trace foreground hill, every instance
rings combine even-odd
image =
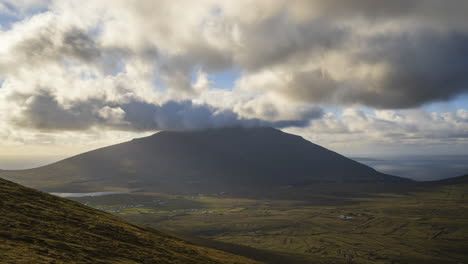
[[[178,263],[182,264],[193,263],[210,263],[253,264],[257,262],[241,257],[218,251],[192,245],[168,235],[131,224],[117,217],[79,204],[71,201],[40,192],[0,179],[0,263],[162,263]]]
[[[212,192],[231,191],[248,188],[326,183],[393,183],[408,182],[409,180],[380,173],[369,167],[312,143],[298,136],[285,133],[272,128],[224,128],[186,132],[165,131],[153,135],[89,152],[41,168],[19,171],[0,171],[0,176],[33,187],[51,191],[101,190],[105,187],[136,188],[147,188],[152,187],[160,191],[185,192]]]

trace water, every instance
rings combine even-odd
[[[104,192],[95,192],[77,193],[55,193],[57,192],[50,193],[50,194],[65,198],[76,197],[87,197],[92,196],[90,197],[97,196],[101,196],[113,194],[122,194],[130,192],[128,191],[108,191]]]
[[[357,157],[353,159],[369,166],[381,172],[389,174],[408,178],[419,181],[424,181],[435,180],[460,176],[468,174],[468,155],[445,155],[443,156],[386,156],[374,158]]]

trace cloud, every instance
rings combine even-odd
[[[369,65],[369,67],[383,65],[384,73],[377,78],[371,80],[358,90],[351,90],[342,96],[342,101],[358,102],[365,105],[381,108],[403,108],[414,107],[432,101],[446,101],[458,95],[468,91],[468,78],[466,74],[468,67],[468,34],[463,32],[449,32],[445,33],[427,32],[420,32],[415,34],[404,34],[375,36],[369,40],[365,51],[353,57],[356,64],[363,63]]]
[[[353,105],[363,105],[377,108],[394,109],[417,107],[430,102],[441,101],[447,101],[468,92],[468,76],[465,71],[468,67],[468,32],[447,32],[424,31],[415,33],[401,32],[395,33],[377,34],[370,37],[358,37],[347,50],[323,54],[322,62],[315,64],[310,64],[307,58],[301,60],[302,64],[284,62],[269,69],[244,75],[238,83],[238,87],[243,90],[255,89],[265,92],[273,92],[286,96],[295,101],[306,102],[318,104],[323,103],[346,106]]]
[[[148,104],[137,103],[133,103],[123,106],[127,113],[126,120],[133,124],[139,124],[136,126],[145,128],[149,123],[152,127],[146,127],[149,130],[180,130],[242,126],[248,127],[261,126],[270,126],[280,128],[295,126],[303,127],[308,125],[310,120],[320,118],[322,114],[321,109],[317,109],[314,115],[310,115],[308,119],[290,120],[284,120],[270,121],[254,118],[242,118],[236,113],[230,110],[224,110],[215,108],[204,104],[200,105],[187,101],[177,102],[171,101],[160,106],[156,106]],[[146,116],[149,120],[142,120],[141,116]]]
[[[94,123],[95,117],[93,114],[93,109],[97,106],[88,107],[88,104],[75,105],[67,109],[63,107],[49,94],[45,92],[40,93],[26,98],[19,98],[17,99],[23,101],[21,109],[15,116],[11,117],[11,123],[18,127],[27,128],[32,128],[40,130],[81,130],[89,128]]]
[[[415,23],[429,24],[436,27],[466,27],[466,21],[464,18],[464,12],[468,7],[467,2],[462,0],[456,0],[448,2],[443,2],[435,0],[420,0],[408,1],[402,0],[379,2],[368,0],[359,0],[342,2],[338,1],[315,0],[311,1],[305,0],[300,0],[303,9],[307,6],[314,9],[314,13],[334,19],[359,19],[368,20],[378,24],[387,21],[399,21]]]
[[[88,29],[80,28],[74,25],[60,25],[60,19],[50,12],[46,12],[37,15],[26,21],[15,24],[11,30],[4,32],[0,32],[0,36],[4,41],[4,47],[0,51],[3,54],[0,60],[0,74],[9,76],[13,76],[21,71],[27,71],[34,75],[37,68],[47,65],[56,65],[64,67],[75,64],[93,67],[101,71],[105,74],[111,74],[118,70],[119,64],[124,58],[130,55],[125,48],[103,47],[94,37]]]
[[[3,15],[0,18],[0,30],[2,22],[6,22],[6,24],[12,23],[37,12],[39,10],[46,8],[50,4],[51,0],[3,0],[0,3],[0,15]]]
[[[140,0],[138,4],[124,0],[109,1],[98,0],[30,1],[2,1],[0,12],[13,12],[17,19],[0,29],[0,115],[9,128],[51,133],[71,131],[75,133],[93,130],[136,132],[169,129],[195,129],[236,125],[255,126],[297,127],[298,132],[309,134],[306,128],[324,137],[328,134],[365,135],[367,130],[371,139],[406,140],[419,136],[426,139],[437,133],[452,135],[459,140],[464,140],[464,127],[448,118],[402,111],[405,122],[346,110],[340,118],[332,117],[322,109],[338,108],[355,109],[363,106],[378,111],[408,109],[412,110],[433,102],[448,101],[468,93],[468,24],[465,11],[468,7],[466,1],[445,2],[428,0],[375,2],[370,0],[342,1],[325,0],[257,1],[240,0],[160,1]],[[235,70],[240,75],[229,90],[220,90],[212,75]],[[457,133],[446,132],[445,127],[449,127]],[[424,123],[426,127],[417,126],[414,122]]]
[[[97,99],[75,102],[65,105],[60,103],[56,97],[50,90],[43,89],[33,95],[16,94],[8,98],[21,106],[9,119],[10,123],[16,127],[44,131],[56,131],[60,130],[71,131],[87,130],[96,127],[118,130],[140,131],[175,130],[187,130],[239,126],[251,127],[258,126],[269,126],[281,128],[292,126],[307,126],[312,119],[320,118],[323,110],[316,108],[314,113],[310,112],[307,119],[269,121],[256,118],[245,118],[228,109],[220,109],[204,104],[195,104],[190,101],[168,101],[160,105],[146,102],[133,98],[121,103],[104,101]]]
[[[188,1],[183,3],[187,8],[179,8],[180,3],[159,0],[157,8],[152,1],[140,1],[137,6],[126,1],[116,1],[111,8],[105,1],[56,1],[49,5],[50,10],[18,23],[10,30],[2,33],[7,44],[4,59],[0,61],[0,70],[7,73],[21,70],[35,71],[32,67],[46,63],[65,64],[76,63],[98,68],[105,75],[129,72],[133,60],[145,67],[146,74],[139,76],[159,84],[169,97],[181,99],[194,99],[206,90],[193,85],[192,74],[201,68],[206,75],[235,68],[242,70],[240,94],[246,90],[259,90],[263,93],[278,93],[291,99],[291,104],[298,103],[349,105],[357,104],[380,108],[393,109],[415,107],[426,103],[451,99],[468,91],[466,78],[463,73],[466,68],[467,52],[468,26],[460,9],[467,5],[461,0],[442,5],[437,1],[400,1],[376,4],[372,1],[360,0],[347,3],[332,1],[259,1],[253,6],[247,1],[205,1],[195,3]],[[273,75],[269,80],[260,80],[267,74]]]
[[[466,109],[459,109],[455,111],[438,113],[418,109],[408,110],[377,110],[365,112],[357,108],[346,108],[337,114],[329,112],[324,115],[322,119],[314,121],[310,126],[302,128],[288,128],[287,131],[300,134],[315,142],[320,142],[325,146],[343,153],[356,155],[361,152],[365,155],[388,155],[397,154],[402,152],[422,155],[459,153],[464,155],[467,146],[468,132],[468,117]]]

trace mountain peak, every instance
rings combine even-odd
[[[201,133],[214,132],[218,133],[235,132],[245,132],[243,133],[256,131],[269,132],[280,132],[282,131],[275,128],[267,126],[256,126],[252,127],[238,126],[227,126],[229,127],[209,128],[198,129],[186,130],[164,130],[156,133],[152,135],[154,135],[162,133],[180,133],[184,134],[197,133]]]
[[[181,192],[207,192],[230,191],[289,185],[305,185],[325,183],[392,183],[409,181],[401,178],[382,174],[371,168],[308,141],[298,136],[286,133],[270,127],[231,127],[188,131],[162,131],[151,136],[134,140],[82,154],[51,165],[16,175],[24,182],[35,181],[33,186],[46,189],[69,188],[121,187],[128,188],[151,188],[162,191]],[[15,176],[5,172],[0,172],[0,176],[13,178]]]

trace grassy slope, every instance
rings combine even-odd
[[[235,197],[227,195],[211,195],[161,198],[161,194],[144,193],[141,197],[134,194],[119,195],[119,200],[108,196],[77,199],[117,214],[133,222],[176,232],[182,232],[219,241],[237,244],[275,252],[279,254],[287,254],[297,260],[288,263],[334,263],[463,263],[468,262],[468,194],[468,185],[439,185],[431,183],[395,187],[383,186],[342,185],[339,189],[330,187],[296,188],[277,190],[267,200],[265,194],[258,194],[247,197]],[[245,255],[242,248],[238,248],[236,253]],[[346,220],[338,217],[342,215],[353,217]],[[204,244],[213,246],[217,245],[205,240]],[[141,207],[127,207],[132,204],[141,204]],[[150,197],[158,197],[155,203]]]
[[[129,223],[118,217],[82,205],[78,203],[26,188],[0,178],[0,263],[162,263],[178,263],[182,264],[193,263],[205,264],[210,263],[253,264],[258,262],[212,249],[202,248],[165,234]]]

